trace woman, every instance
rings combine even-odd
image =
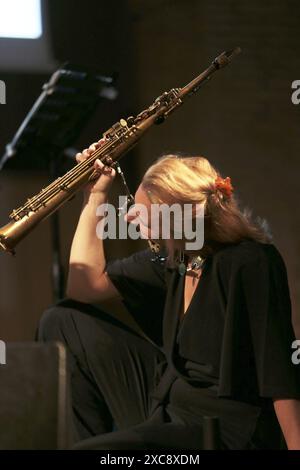
[[[94,164],[101,177],[85,189],[83,207],[71,248],[67,295],[71,300],[64,301],[46,312],[40,324],[40,338],[46,340],[59,339],[65,343],[70,353],[73,407],[78,442],[75,449],[203,449],[203,420],[205,416],[218,416],[220,425],[221,449],[258,449],[279,447],[281,429],[289,449],[300,449],[300,388],[299,367],[291,362],[293,334],[288,283],[284,261],[263,227],[254,222],[238,208],[230,178],[223,179],[207,160],[201,157],[165,156],[147,170],[135,195],[135,206],[127,213],[127,221],[138,224],[144,236],[151,234],[151,227],[143,221],[135,207],[141,204],[150,211],[152,202],[202,205],[204,209],[204,244],[200,250],[187,251],[185,238],[161,240],[161,225],[159,235],[163,256],[160,263],[154,262],[150,249],[138,252],[127,258],[106,262],[102,240],[96,237],[96,208],[107,201],[109,189],[115,176],[115,169],[105,168],[98,159]],[[92,305],[118,296],[153,340],[148,341]],[[103,141],[100,141],[76,156],[78,161],[87,158]]]

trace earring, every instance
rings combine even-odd
[[[180,250],[180,256],[179,260],[178,271],[181,276],[185,275],[186,270],[186,266],[184,261],[184,251],[182,250]]]

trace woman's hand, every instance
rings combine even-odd
[[[94,162],[94,169],[99,173],[99,177],[93,181],[89,182],[84,188],[84,196],[88,200],[91,194],[97,194],[106,197],[110,187],[117,172],[112,167],[106,166],[98,159]],[[80,153],[76,153],[76,158],[77,164],[87,159],[94,151],[102,146],[106,141],[105,137],[97,142],[90,145],[89,148],[85,149]]]

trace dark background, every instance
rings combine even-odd
[[[299,202],[300,107],[291,103],[291,82],[300,78],[300,2],[296,0],[261,1],[215,0],[142,0],[96,1],[52,0],[46,3],[53,54],[58,64],[68,61],[96,67],[106,73],[117,72],[119,76],[117,83],[119,94],[114,102],[103,103],[74,144],[80,150],[101,137],[102,132],[122,117],[139,112],[150,105],[157,96],[173,87],[184,85],[207,67],[213,58],[223,51],[239,45],[243,53],[227,68],[215,74],[214,78],[162,126],[151,130],[122,162],[133,192],[146,169],[154,159],[166,152],[179,151],[204,155],[226,176],[230,176],[241,203],[253,209],[253,214],[267,218],[274,236],[274,242],[284,257],[288,272],[296,331],[300,334],[300,225]],[[37,322],[43,310],[52,303],[50,225],[47,219],[18,246],[16,258],[0,253],[0,338],[7,341],[29,340],[33,338]],[[11,139],[49,77],[49,73],[20,73],[0,70],[0,79],[7,83],[7,105],[0,105],[0,154]],[[5,170],[0,174],[1,226],[5,224],[12,209],[22,204],[26,198],[35,194],[50,180],[47,172]],[[60,210],[62,254],[64,266],[67,271],[70,245],[80,211],[81,199],[79,195]],[[146,245],[141,241],[107,241],[107,257],[125,256]],[[123,193],[116,181],[112,194]]]

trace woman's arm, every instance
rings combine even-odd
[[[300,450],[300,400],[294,399],[275,399],[274,397],[273,401],[276,414],[278,420],[286,442],[287,446],[289,450]]]
[[[107,202],[108,194],[109,189],[115,175],[115,170],[108,171],[100,161],[96,159],[95,168],[101,170],[102,174],[96,182],[90,184],[85,188],[83,205],[82,209],[72,243],[69,261],[69,267],[66,294],[69,297],[82,302],[91,303],[109,299],[120,295],[105,272],[106,263],[103,245],[103,240],[98,238],[96,234],[96,227],[100,219],[96,215],[96,210],[99,205]],[[78,162],[86,159],[95,149],[100,143],[91,146],[86,150],[76,156]]]

